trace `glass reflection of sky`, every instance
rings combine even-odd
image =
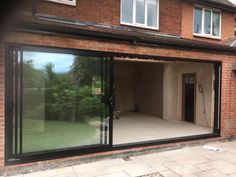
[[[53,68],[56,73],[65,73],[69,71],[70,70],[73,63],[74,59],[76,56],[71,54],[62,54],[56,53],[38,52],[24,51],[23,53],[23,57],[24,61],[32,61],[34,68],[39,69],[44,69],[44,66],[47,64],[52,63],[54,66],[54,68]]]

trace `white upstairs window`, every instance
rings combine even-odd
[[[208,37],[219,38],[221,37],[221,13],[218,11],[213,10],[200,7],[195,7],[194,10],[194,32],[193,30],[194,35],[204,36]]]
[[[76,4],[76,0],[46,0],[49,1],[65,4],[75,6]]]
[[[121,24],[131,25],[134,26],[148,28],[154,29],[158,29],[159,25],[158,20],[159,22],[159,0],[121,0]]]

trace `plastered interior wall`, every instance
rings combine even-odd
[[[115,91],[116,97],[116,105],[118,110],[121,111],[128,111],[126,112],[134,111],[134,104],[135,100],[134,89],[134,66],[132,63],[126,62],[125,63],[121,62],[114,62],[114,82],[116,93]]]
[[[169,63],[164,65],[164,82],[163,101],[163,119],[168,120],[182,120],[182,75],[185,73],[196,73],[196,87],[195,118],[195,124],[204,126],[212,127],[213,120],[214,104],[213,100],[214,100],[213,82],[214,78],[214,69],[212,64],[193,63],[181,64],[173,64]],[[202,85],[204,92],[201,94],[197,86]],[[204,106],[205,108],[205,114],[204,111]]]
[[[137,104],[140,112],[148,114],[157,116],[161,118],[163,117],[163,64],[155,63],[138,63],[140,64],[136,64],[135,71],[135,101]]]
[[[124,62],[116,61],[114,65],[114,77],[116,82],[117,107],[119,111],[135,111],[135,104],[136,104],[139,112],[157,116],[162,118],[163,114],[163,64],[153,63],[144,63],[128,62]]]

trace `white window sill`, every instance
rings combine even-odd
[[[66,0],[47,0],[45,1],[52,2],[62,4],[73,6],[76,6],[76,0],[74,2],[70,2]]]
[[[221,37],[214,36],[210,35],[199,34],[197,33],[193,33],[193,36],[200,37],[204,38],[213,39],[221,40]]]
[[[119,23],[122,25],[129,26],[141,28],[145,29],[158,30],[160,29],[157,27],[151,27],[142,25],[129,23],[121,22]]]

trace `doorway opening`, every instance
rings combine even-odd
[[[215,91],[214,87],[215,75],[215,65],[212,63],[200,63],[184,61],[170,61],[131,59],[118,58],[114,60],[114,99],[115,104],[113,122],[113,144],[118,145],[142,142],[165,140],[176,138],[210,134],[214,132]]]
[[[195,97],[196,77],[196,73],[186,73],[188,74],[183,74],[183,87],[182,85],[183,93],[183,113],[183,120],[185,121],[194,123],[195,121],[195,101],[196,101]]]

